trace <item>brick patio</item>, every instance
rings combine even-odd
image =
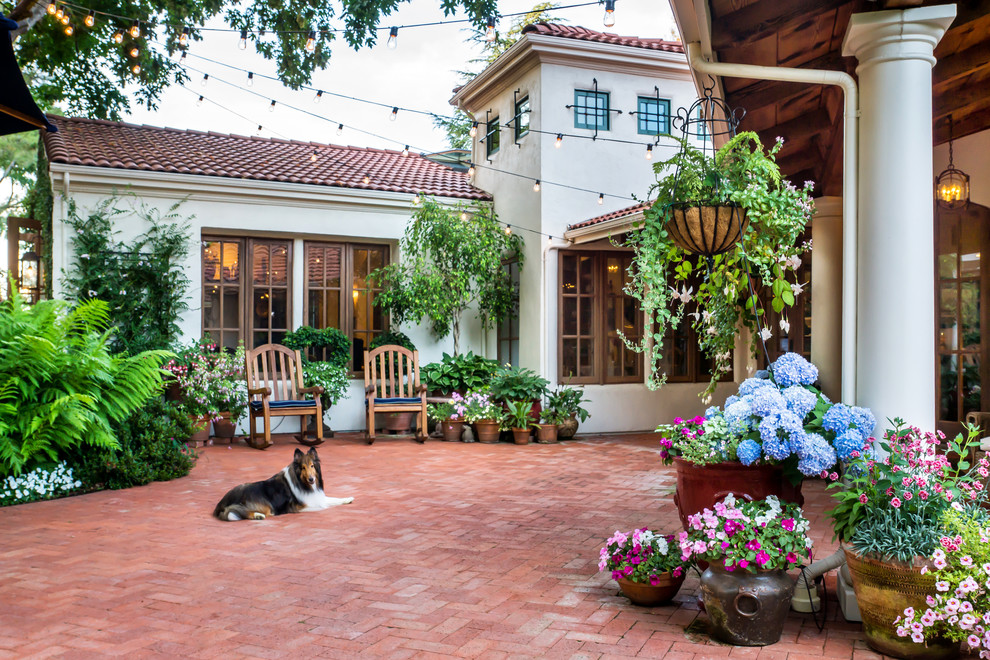
[[[791,614],[780,643],[763,649],[722,646],[708,639],[696,603],[697,577],[689,578],[674,605],[650,609],[632,606],[597,568],[598,549],[613,530],[645,525],[670,532],[679,528],[672,500],[673,470],[659,465],[652,435],[592,436],[555,445],[469,444],[382,438],[369,447],[356,436],[339,434],[320,448],[328,495],[356,497],[351,506],[254,522],[221,523],[210,516],[214,503],[233,485],[270,476],[287,464],[296,445],[285,435],[264,453],[240,445],[206,447],[190,477],[171,482],[0,509],[0,657],[220,657],[405,657],[704,658],[878,658],[863,643],[859,625],[842,622],[833,599],[825,632],[820,634],[809,615]],[[819,556],[832,551],[831,532],[822,515],[827,503],[820,482],[805,486]]]

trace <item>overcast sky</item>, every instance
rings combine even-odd
[[[237,48],[238,34],[207,32],[204,41],[194,42],[186,59],[188,66],[209,74],[207,86],[201,86],[202,73],[191,71],[187,90],[175,85],[165,93],[156,110],[136,106],[126,120],[134,123],[248,135],[255,135],[259,123],[265,127],[262,136],[397,149],[408,143],[414,151],[436,151],[446,148],[445,133],[434,128],[428,116],[400,112],[394,121],[389,120],[390,110],[325,95],[319,104],[313,103],[314,92],[289,90],[276,82],[258,78],[258,74],[274,76],[275,66],[253,52],[250,46],[244,51]],[[481,53],[465,39],[470,35],[463,24],[399,30],[396,50],[385,47],[386,31],[376,46],[353,51],[341,40],[335,41],[329,67],[314,74],[312,86],[330,92],[443,114],[454,111],[448,101],[459,80],[455,71],[468,68],[467,62]],[[623,35],[670,38],[674,22],[666,0],[617,0],[615,27],[603,27],[603,5],[562,10],[557,15],[568,24]],[[418,0],[402,4],[400,10],[382,22],[386,26],[445,20],[436,2]],[[501,0],[498,7],[501,14],[529,11],[537,0]],[[198,55],[255,72],[256,83],[248,89],[244,73],[199,59]],[[391,141],[346,129],[340,137],[336,133],[337,122],[377,134]],[[281,106],[288,103],[334,121],[328,121]],[[268,110],[271,98],[278,101],[274,113]],[[511,19],[503,19],[498,27],[506,30]],[[195,102],[201,93],[207,100],[198,107]],[[577,4],[580,0],[562,0],[559,4]],[[265,96],[253,96],[247,89]]]

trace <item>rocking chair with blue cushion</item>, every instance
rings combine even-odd
[[[399,345],[384,345],[364,353],[364,369],[366,389],[367,429],[367,443],[372,444],[375,439],[375,414],[381,412],[416,412],[416,440],[421,443],[425,442],[427,417],[426,387],[420,383],[418,359],[418,351],[411,351]]]
[[[295,439],[303,445],[314,446],[323,443],[323,412],[320,397],[324,390],[321,386],[303,387],[302,359],[298,350],[294,351],[278,344],[265,344],[246,353],[246,376],[248,391],[250,419],[250,433],[247,443],[255,449],[265,449],[273,444],[271,438],[271,416],[302,416],[300,433]],[[306,417],[314,415],[315,429],[315,438],[307,439]],[[264,421],[264,437],[259,439],[256,429],[256,420],[260,416]]]

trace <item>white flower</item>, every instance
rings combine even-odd
[[[790,322],[783,318],[781,318],[779,322],[780,329],[784,333],[788,333],[790,329]]]
[[[90,259],[90,255],[87,253],[83,253],[85,254],[81,254],[78,256],[82,259]]]
[[[786,267],[793,270],[797,270],[801,265],[802,261],[800,257],[796,255],[793,255],[785,260]]]
[[[794,296],[797,296],[801,294],[805,285],[800,283],[795,283],[790,285],[790,287]]]
[[[764,341],[768,340],[773,337],[773,333],[769,329],[764,327],[760,330],[759,337]]]
[[[87,291],[90,297],[94,297],[98,294],[97,293],[96,291],[91,289],[91,290]]]

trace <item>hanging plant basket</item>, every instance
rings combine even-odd
[[[730,250],[738,241],[747,223],[746,210],[737,204],[709,205],[701,201],[686,201],[672,204],[670,208],[671,215],[666,227],[673,242],[686,252],[711,257]]]

